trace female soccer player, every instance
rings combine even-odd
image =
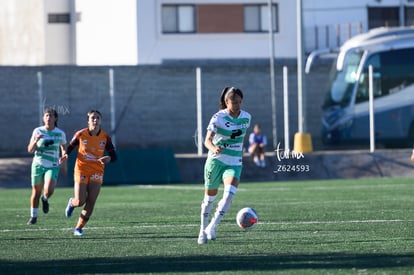
[[[69,199],[65,212],[66,217],[71,217],[75,207],[85,205],[81,213],[74,231],[74,236],[82,236],[84,227],[91,216],[103,182],[104,167],[107,163],[116,161],[117,156],[113,144],[109,135],[101,129],[101,120],[102,116],[100,112],[96,110],[92,110],[87,113],[88,128],[77,131],[74,135],[68,146],[66,154],[61,159],[66,160],[73,149],[78,145],[78,151],[74,171],[74,197]],[[104,156],[105,151],[109,154]]]
[[[65,154],[66,146],[66,136],[64,132],[57,127],[58,113],[52,108],[45,108],[43,115],[43,120],[44,126],[41,126],[34,129],[27,149],[29,153],[34,153],[31,170],[31,179],[32,191],[30,200],[31,210],[31,216],[27,224],[32,225],[37,222],[39,202],[40,198],[42,202],[42,209],[44,213],[49,213],[49,204],[48,200],[53,194],[59,173],[59,162],[60,150],[62,155]],[[43,195],[41,196],[42,190],[43,188]]]
[[[251,115],[241,109],[243,94],[240,89],[233,87],[227,87],[222,90],[220,101],[220,110],[214,114],[209,123],[207,128],[207,132],[204,144],[208,150],[208,155],[204,169],[204,175],[205,185],[204,198],[201,204],[201,220],[200,231],[198,239],[198,244],[205,244],[209,240],[216,240],[215,228],[229,209],[233,198],[237,190],[242,169],[242,160],[244,139],[247,130],[250,125]],[[209,224],[208,223],[210,215],[214,205],[218,191],[219,185],[224,182],[224,189],[223,196],[218,204],[214,215]]]

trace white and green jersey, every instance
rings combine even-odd
[[[226,109],[224,109],[214,114],[209,123],[207,130],[216,133],[212,141],[214,145],[222,148],[221,154],[215,154],[211,151],[208,152],[208,158],[216,159],[224,163],[224,164],[233,166],[242,165],[243,145],[244,139],[246,132],[250,125],[251,115],[248,113],[242,110],[237,118],[234,118],[229,115]]]
[[[36,136],[42,135],[43,136],[37,143],[37,148],[34,153],[33,163],[34,162],[46,168],[55,167],[59,165],[58,161],[59,161],[60,146],[67,143],[65,133],[60,129],[56,127],[51,131],[48,131],[45,126],[41,126],[34,129],[31,139],[31,142],[35,140]]]

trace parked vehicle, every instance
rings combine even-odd
[[[386,146],[401,146],[412,145],[414,141],[414,27],[400,27],[398,28],[383,28],[375,29],[367,33],[358,35],[344,43],[337,53],[337,57],[333,64],[326,96],[322,108],[321,131],[322,141],[326,144],[341,144],[350,143],[354,144],[369,142],[370,135],[369,128],[369,84],[368,69],[371,64],[373,69],[374,112],[375,116],[375,137],[376,143],[380,143]],[[315,56],[311,54],[308,59],[307,71]]]

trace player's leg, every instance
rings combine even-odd
[[[35,224],[37,221],[38,213],[39,201],[41,194],[43,186],[43,184],[39,183],[41,184],[32,185],[32,190],[30,200],[30,218],[27,224],[30,225]]]
[[[72,206],[77,207],[84,205],[87,199],[88,195],[88,188],[89,183],[80,182],[76,182],[74,185],[74,196],[72,199]]]
[[[48,213],[49,211],[49,204],[48,199],[53,195],[59,172],[59,167],[54,167],[56,168],[51,168],[46,170],[44,177],[44,181],[43,194],[41,197],[42,205],[42,209],[44,213]]]
[[[213,217],[209,224],[205,230],[208,239],[212,240],[216,240],[215,227],[220,223],[224,216],[228,211],[231,205],[233,198],[236,194],[240,176],[241,174],[241,166],[232,166],[227,168],[223,175],[224,190],[222,199],[219,202]]]
[[[75,173],[74,178],[74,197],[69,198],[69,199],[65,212],[66,217],[69,218],[71,217],[75,207],[82,206],[85,202],[87,197],[87,193],[88,177]]]
[[[201,212],[200,216],[201,218],[201,222],[200,229],[203,230],[207,227],[209,220],[210,214],[212,210],[217,196],[218,190],[219,189],[216,189],[212,190],[205,190],[204,198],[203,199],[201,205]]]
[[[74,233],[76,235],[83,235],[83,229],[86,224],[91,216],[93,212],[95,204],[99,195],[102,182],[96,182],[92,181],[88,183],[87,188],[87,194],[86,202],[84,208],[81,213],[76,226]]]
[[[206,228],[209,222],[210,217],[210,213],[212,212],[216,198],[218,190],[216,189],[214,190],[205,190],[204,198],[203,199],[201,203],[200,224],[200,229],[198,237],[198,244],[203,244],[207,243],[207,236],[205,232],[205,228]]]
[[[213,217],[210,223],[205,230],[208,239],[211,240],[215,240],[216,238],[215,230],[216,226],[220,223],[224,216],[228,211],[231,205],[234,196],[237,190],[237,186],[230,184],[225,184],[224,187],[223,197],[222,198],[219,202]],[[232,178],[236,181],[237,183],[237,179]]]
[[[30,218],[27,224],[30,225],[35,224],[37,221],[38,213],[39,201],[43,187],[44,174],[43,167],[34,163],[32,163],[31,170],[31,181],[32,189],[30,199]]]
[[[204,230],[207,226],[210,218],[210,215],[213,209],[217,194],[219,185],[221,181],[220,166],[215,161],[211,160],[207,160],[204,168],[204,172],[205,190],[203,199],[201,203],[200,224],[200,229],[198,239],[198,244],[205,244],[207,241],[207,236]]]
[[[201,208],[200,219],[201,219],[199,236],[198,239],[198,243],[201,244],[205,244],[207,241],[207,234],[205,233],[205,229],[209,223],[210,215],[213,209],[215,200],[216,200],[218,189],[213,189],[215,190],[205,190],[204,198],[203,199],[201,204]]]

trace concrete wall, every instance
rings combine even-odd
[[[33,129],[40,124],[39,106],[54,106],[59,113],[59,126],[66,132],[69,140],[77,129],[86,127],[86,114],[89,109],[99,109],[103,114],[103,128],[111,133],[110,117],[109,76],[109,67],[43,66],[45,67],[0,67],[0,133],[0,156],[24,154]],[[196,122],[196,67],[191,65],[169,66],[127,66],[113,67],[115,79],[115,113],[116,129],[112,134],[116,139],[117,147],[121,149],[132,148],[171,148],[177,153],[196,153],[195,136],[197,127]],[[218,109],[219,94],[224,86],[237,86],[245,93],[243,108],[253,115],[252,123],[261,123],[270,143],[269,151],[272,151],[272,115],[269,68],[267,62],[245,63],[241,61],[230,64],[206,64],[201,66],[202,74],[203,130],[210,118]],[[283,145],[283,113],[282,66],[287,65],[289,69],[289,93],[290,143],[293,147],[293,136],[297,129],[297,99],[296,66],[292,61],[276,61],[277,141]],[[328,70],[327,66],[321,66],[306,77],[307,89],[307,108],[305,112],[307,119],[307,132],[311,133],[315,151],[319,148],[320,108]],[[43,88],[40,101],[37,72],[42,72]]]
[[[267,168],[256,167],[249,156],[245,155],[241,179],[241,189],[244,182],[283,181],[327,180],[336,179],[385,178],[414,178],[414,165],[410,161],[411,149],[401,149],[397,150],[378,150],[373,154],[367,150],[329,151],[317,152],[306,154],[301,158],[279,160],[275,154],[267,153]],[[156,175],[147,169],[154,158],[149,161],[142,158],[142,154],[134,154],[137,161],[133,163],[125,163],[125,155],[121,154],[119,161],[107,165],[105,175],[116,175],[117,182],[111,182],[107,177],[103,185],[118,184],[172,184],[177,181],[171,181],[171,173],[166,173],[165,167],[160,170],[160,174]],[[0,158],[0,188],[30,188],[30,177],[31,157],[21,157],[19,158]],[[201,189],[203,181],[203,169],[206,157],[192,154],[177,154],[175,158],[178,176],[181,183],[199,183]],[[59,175],[58,187],[73,185],[73,165],[63,166]],[[119,170],[120,164],[124,168]],[[298,167],[293,171],[293,167]]]
[[[243,162],[243,168],[241,178],[241,182],[282,181],[328,180],[335,179],[383,178],[410,178],[414,176],[414,165],[410,161],[411,149],[405,149],[385,150],[381,149],[371,153],[367,150],[323,151],[315,152],[300,156],[298,155],[289,159],[279,159],[276,153],[266,154],[266,168],[260,168],[255,165],[250,156],[245,155]],[[182,182],[203,182],[203,169],[206,156],[200,157],[189,155],[177,155],[176,159]]]

